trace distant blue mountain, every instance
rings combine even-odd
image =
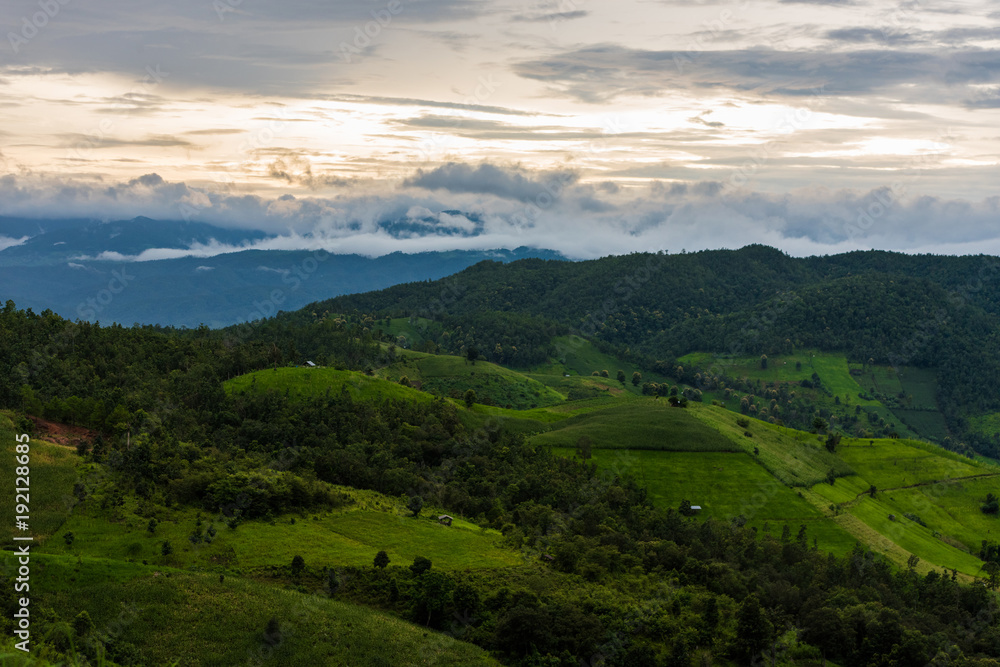
[[[95,321],[196,327],[202,324],[218,327],[300,308],[312,302],[344,294],[366,292],[406,282],[440,279],[486,259],[507,262],[528,257],[566,259],[555,251],[532,249],[430,252],[415,254],[395,253],[377,258],[298,251],[247,250],[202,258],[189,257],[138,262],[89,259],[108,251],[132,257],[152,248],[184,249],[213,241],[239,247],[269,236],[259,231],[222,228],[203,223],[153,220],[147,218],[110,222],[0,218],[0,236],[30,239],[0,252],[0,302],[11,299],[20,307],[41,311],[48,308],[65,317]],[[386,221],[384,228],[402,236],[420,236],[420,224]],[[470,215],[465,216],[475,223],[480,222]]]

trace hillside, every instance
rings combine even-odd
[[[554,319],[482,314],[459,325],[441,317],[307,310],[240,328],[182,331],[73,323],[9,306],[0,312],[0,442],[9,451],[15,431],[31,435],[32,494],[33,656],[44,664],[64,662],[79,649],[93,662],[228,664],[259,648],[273,664],[405,664],[415,652],[418,664],[566,665],[753,664],[773,652],[780,664],[926,664],[946,653],[958,664],[996,665],[1000,548],[992,539],[998,467],[916,439],[896,411],[926,412],[941,385],[925,368],[850,361],[845,352],[806,347],[760,356],[706,351],[648,367],[646,356],[576,332]],[[4,631],[9,635],[18,602],[5,569]],[[195,617],[208,621],[185,633]]]
[[[1000,343],[1000,297],[990,281],[995,272],[993,258],[917,256],[872,251],[825,257],[793,258],[767,247],[749,246],[740,250],[673,254],[637,254],[571,263],[530,259],[504,264],[485,261],[444,280],[400,285],[377,292],[340,297],[310,305],[308,313],[286,314],[282,321],[306,327],[322,313],[363,312],[392,323],[402,318],[424,318],[419,342],[456,355],[473,347],[488,360],[525,369],[558,360],[567,368],[580,366],[569,343],[583,337],[631,371],[688,384],[704,391],[713,389],[693,377],[708,372],[729,383],[751,376],[741,367],[764,356],[792,359],[807,349],[852,371],[847,384],[822,369],[812,368],[806,376],[785,376],[799,383],[816,371],[826,383],[823,391],[830,399],[854,392],[853,407],[875,407],[873,435],[916,435],[956,449],[969,447],[986,456],[1000,457],[1000,432],[992,425],[1000,411],[999,395],[981,388],[1000,386]],[[812,400],[813,409],[824,409],[823,400]],[[805,420],[789,424],[809,428]],[[880,387],[874,373],[886,380]],[[898,378],[886,378],[890,368]],[[863,386],[863,399],[854,385]]]

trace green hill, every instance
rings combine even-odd
[[[303,592],[282,589],[251,580],[187,572],[87,559],[41,556],[34,562],[46,603],[67,619],[87,610],[96,627],[109,629],[112,657],[126,664],[224,665],[241,664],[278,665],[499,665],[478,647],[378,611],[332,599],[322,590]],[[280,636],[265,637],[265,630],[271,617],[277,620]]]

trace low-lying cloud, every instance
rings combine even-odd
[[[779,194],[736,188],[720,181],[684,182],[655,181],[651,185],[610,187],[578,181],[572,172],[535,172],[516,166],[450,163],[400,181],[385,181],[365,190],[334,197],[274,197],[217,193],[182,183],[171,183],[154,174],[110,186],[15,175],[0,178],[0,215],[43,218],[88,216],[98,219],[127,219],[140,215],[162,220],[179,220],[182,209],[195,214],[197,220],[228,228],[263,230],[269,237],[238,243],[206,242],[179,248],[149,248],[132,255],[107,251],[72,260],[150,261],[183,257],[205,258],[245,250],[317,250],[378,256],[393,252],[530,247],[555,249],[574,259],[640,251],[706,249],[764,243],[798,256],[872,248],[916,252],[1000,254],[1000,196],[974,201],[922,196],[916,185],[865,189],[802,188]],[[567,182],[559,189],[543,187],[556,173]],[[24,241],[0,236],[0,247]]]

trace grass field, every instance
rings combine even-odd
[[[282,393],[288,390],[289,396],[297,397],[321,395],[328,391],[334,396],[339,395],[345,386],[353,398],[361,400],[387,399],[427,402],[434,399],[430,394],[383,379],[372,377],[353,371],[342,371],[330,368],[281,367],[276,369],[262,370],[236,377],[224,383],[225,390],[230,393],[255,390],[260,391],[273,390]]]
[[[899,378],[903,391],[909,398],[905,401],[908,408],[916,410],[938,410],[936,398],[937,388],[936,374],[933,370],[910,367],[906,367],[901,370]]]
[[[576,415],[554,425],[553,430],[533,436],[532,441],[537,445],[557,447],[574,447],[581,436],[590,437],[593,448],[676,451],[743,451],[739,445],[726,439],[697,419],[688,410],[671,407],[664,401],[644,400],[630,401]]]
[[[798,382],[805,379],[810,379],[814,372],[819,375],[824,387],[833,394],[841,397],[849,396],[853,405],[878,405],[877,401],[860,399],[858,395],[864,390],[850,374],[846,358],[841,354],[807,351],[794,354],[768,357],[767,368],[761,368],[760,357],[735,357],[729,358],[709,353],[694,353],[686,355],[678,360],[679,365],[687,366],[691,365],[706,369],[716,368],[732,377],[746,377],[767,382]],[[800,368],[796,369],[796,363],[800,364]]]
[[[880,439],[874,440],[874,445],[870,445],[868,440],[845,439],[838,450],[838,455],[862,477],[879,488],[894,488],[952,478],[963,477],[992,472],[959,455],[922,443],[906,440]]]
[[[737,424],[740,415],[717,406],[705,405],[696,405],[689,409],[692,415],[745,452],[752,453],[757,447],[759,462],[781,481],[790,486],[810,486],[824,479],[832,469],[837,476],[852,474],[851,468],[840,459],[826,450],[822,439],[817,436],[749,418],[749,427],[742,427]],[[752,436],[745,436],[748,431]]]
[[[652,502],[662,508],[677,508],[683,499],[702,507],[702,515],[728,522],[735,517],[743,516],[749,524],[779,534],[783,525],[788,524],[794,535],[801,524],[806,526],[810,541],[816,536],[819,547],[839,554],[848,553],[856,541],[794,490],[781,483],[745,453],[698,452],[675,452],[617,449],[613,450],[594,450],[592,459],[601,471],[632,476],[648,490]],[[559,456],[574,457],[575,449],[557,448],[552,451]]]
[[[607,370],[614,385],[634,394],[641,394],[641,384],[637,387],[632,385],[631,380],[633,372],[640,372],[643,376],[643,381],[664,382],[666,378],[649,372],[634,364],[623,361],[599,351],[590,341],[576,335],[569,335],[554,339],[556,347],[556,358],[555,363],[533,369],[534,372],[560,376],[567,373],[573,376],[591,377],[593,372]],[[626,376],[624,386],[615,379],[619,370],[624,371]]]
[[[944,416],[936,410],[912,410],[896,408],[892,411],[905,425],[922,436],[940,442],[949,435]]]
[[[113,521],[103,512],[78,512],[68,519],[55,539],[45,543],[40,549],[48,553],[127,560],[182,567],[198,567],[240,571],[274,565],[287,566],[295,555],[301,555],[309,567],[356,565],[370,565],[377,551],[386,550],[394,564],[410,564],[417,555],[431,559],[435,566],[445,570],[507,567],[522,563],[519,554],[499,546],[500,535],[458,519],[449,527],[438,524],[429,512],[416,519],[404,515],[401,507],[398,511],[350,510],[307,517],[280,517],[273,522],[249,521],[232,530],[222,522],[214,523],[217,534],[211,543],[192,544],[187,537],[195,530],[197,511],[189,509],[173,511],[161,519],[153,535],[146,530],[148,520],[127,511],[120,521]],[[160,553],[164,540],[171,543],[175,552],[166,558]],[[72,546],[66,546],[61,536],[72,531],[75,537]],[[203,527],[206,531],[212,518],[203,514]],[[398,504],[387,498],[390,507]]]
[[[324,592],[304,594],[230,576],[221,583],[217,576],[117,563],[110,567],[89,559],[78,564],[76,559],[39,556],[32,559],[42,591],[63,618],[70,618],[87,609],[98,629],[115,634],[117,643],[130,643],[142,647],[143,664],[218,665],[249,664],[272,665],[497,665],[482,649],[374,610],[330,599]],[[263,631],[271,616],[279,620],[282,641],[274,646],[264,641]],[[100,579],[93,574],[110,575]]]
[[[447,355],[436,355],[406,351],[401,354],[397,362],[378,371],[378,375],[391,381],[398,381],[403,374],[413,381],[420,381],[423,391],[448,396],[453,394],[460,400],[468,388],[474,390],[480,398],[489,397],[495,405],[524,409],[561,403],[565,400],[562,394],[523,374],[486,361],[468,362],[465,358]]]
[[[77,474],[79,459],[74,449],[32,438],[30,442],[28,486],[29,532],[36,540],[43,540],[57,530],[66,518],[75,500],[72,493]],[[12,536],[26,534],[13,528],[14,488],[23,488],[23,483],[18,483],[14,461],[16,441],[11,422],[6,416],[3,422],[0,426],[0,451],[8,465],[0,466],[0,485],[9,495],[5,507],[10,508],[11,514],[2,534],[3,541],[8,544]]]

